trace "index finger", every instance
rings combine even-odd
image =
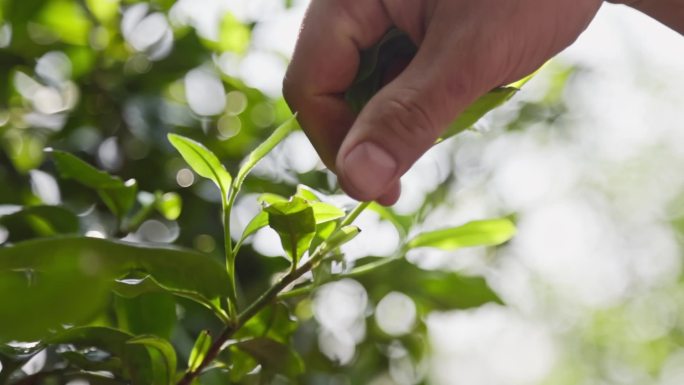
[[[286,99],[292,110],[298,112],[299,122],[325,164],[334,171],[335,157],[340,145],[356,117],[344,99],[344,94],[355,78],[359,65],[360,51],[370,47],[379,40],[391,25],[390,19],[380,0],[349,1],[341,0],[313,0],[307,11],[295,50],[283,84],[283,91]]]

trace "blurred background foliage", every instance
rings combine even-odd
[[[202,384],[249,383],[292,383],[283,376],[250,376],[261,356],[262,372],[299,375],[304,361],[307,368],[299,383],[398,385],[426,383],[456,385],[597,384],[672,385],[684,383],[681,264],[682,202],[683,181],[677,164],[682,164],[681,107],[681,68],[644,57],[657,57],[627,48],[614,57],[641,58],[607,67],[570,57],[548,65],[516,101],[490,115],[473,130],[437,146],[404,178],[402,199],[393,210],[369,212],[359,217],[364,233],[345,249],[346,260],[392,255],[403,229],[428,230],[480,218],[516,214],[520,225],[519,238],[501,249],[479,248],[450,252],[411,251],[406,262],[386,272],[350,278],[323,286],[316,294],[260,314],[247,328],[275,340],[291,342],[302,359],[260,343],[227,349],[222,362],[240,363],[229,371],[219,366],[202,376]],[[220,197],[213,186],[193,173],[165,139],[169,131],[194,138],[215,152],[234,176],[244,156],[291,114],[278,92],[278,76],[287,63],[287,53],[273,48],[286,38],[263,31],[274,15],[300,15],[306,1],[235,1],[236,8],[219,1],[47,0],[0,0],[0,246],[38,237],[69,233],[184,246],[221,259]],[[217,334],[222,326],[203,306],[162,292],[138,296],[120,293],[112,298],[112,311],[91,322],[94,327],[118,325],[134,334],[152,334],[171,339],[183,363],[202,329]],[[257,167],[235,209],[234,238],[258,210],[257,195],[266,192],[290,196],[300,183],[313,187],[344,208],[353,203],[339,193],[333,176],[324,169],[302,132],[293,134]],[[276,235],[261,230],[241,252],[237,267],[242,298],[254,299],[285,266]],[[130,213],[119,218],[109,212],[121,206],[101,193],[59,175],[54,154],[66,151],[121,179],[108,183],[138,192]],[[3,383],[15,368],[27,375],[58,369],[64,358],[81,359],[68,352],[35,353],[33,344],[17,344],[1,349]],[[452,295],[450,283],[476,279],[475,303],[493,302],[481,308],[446,313],[447,309],[471,307]],[[39,383],[110,383],[98,378],[32,377]],[[508,306],[500,306],[498,297],[471,274],[485,275]],[[414,278],[424,290],[414,292],[404,286]],[[261,353],[269,349],[283,359],[271,361]],[[33,312],[60,312],[61,303]],[[579,43],[594,57],[598,46]],[[123,336],[110,335],[107,341],[114,347]],[[254,44],[266,34],[272,45]],[[74,291],[93,282],[74,282]],[[670,45],[671,52],[684,52],[681,46]],[[343,268],[331,262],[330,272]],[[356,263],[375,263],[374,257]]]

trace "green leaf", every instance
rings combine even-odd
[[[295,195],[310,202],[317,202],[321,200],[318,197],[314,192],[314,190],[307,186],[302,184],[298,184],[296,189],[296,193]]]
[[[248,26],[242,23],[231,13],[227,12],[224,16],[221,22],[218,46],[219,50],[233,52],[241,54],[245,52],[249,45],[251,37],[251,32]]]
[[[327,203],[319,202],[309,202],[310,206],[312,207],[316,224],[319,224],[335,220],[341,218],[345,216],[345,211],[333,205]]]
[[[111,175],[94,167],[77,157],[67,152],[55,150],[46,151],[51,154],[61,177],[65,179],[72,179],[88,187],[95,189],[115,189],[123,186],[123,181],[119,178]]]
[[[278,202],[263,208],[268,214],[269,226],[277,232],[280,238],[283,247],[295,266],[296,266],[300,258],[309,247],[312,241],[316,231],[316,223],[313,209],[307,201],[297,197],[292,197],[290,201],[284,202]]]
[[[335,231],[323,244],[323,253],[326,254],[331,251],[339,247],[355,238],[360,232],[360,229],[356,226],[352,225],[348,225],[341,228]]]
[[[105,204],[113,214],[119,217],[123,217],[134,205],[137,191],[137,182],[132,179],[125,182],[119,178],[111,175],[94,167],[75,156],[66,152],[55,150],[49,150],[61,177],[65,179],[72,179],[83,185],[96,190]]]
[[[246,177],[255,166],[262,159],[288,135],[299,127],[296,120],[296,114],[295,114],[283,123],[264,141],[248,155],[245,162],[241,167],[235,179],[234,185],[236,192],[240,189]]]
[[[172,345],[167,341],[158,337],[150,335],[146,335],[133,338],[126,343],[131,344],[139,344],[148,348],[152,362],[154,377],[153,385],[174,385],[175,379],[177,360],[176,353]],[[154,353],[155,350],[158,354]]]
[[[370,257],[359,260],[351,275],[364,285],[372,299],[377,302],[392,291],[409,293],[420,309],[425,313],[435,310],[444,310],[463,309],[475,307],[491,302],[502,303],[499,298],[481,277],[470,277],[454,272],[435,270],[424,270],[410,263],[403,258],[388,260],[384,258]],[[377,267],[367,269],[363,267],[375,265]]]
[[[170,339],[176,323],[176,303],[171,293],[163,292],[156,292],[154,293],[146,293],[130,298],[119,296],[115,296],[114,301],[114,309],[119,328],[129,332],[135,335],[144,334],[148,334],[155,335],[161,338]]]
[[[79,230],[79,220],[77,216],[69,210],[58,206],[29,206],[7,215],[0,215],[0,224],[9,230],[9,240],[15,242],[36,237],[43,237],[61,234],[76,234]]]
[[[407,60],[413,57],[418,50],[407,34],[395,28],[391,28],[376,45],[366,51],[362,52],[359,65],[359,69],[355,80],[345,94],[345,98],[354,112],[359,113],[367,103],[383,86],[387,72],[393,64],[398,60]]]
[[[469,222],[461,226],[422,233],[410,240],[407,244],[407,248],[428,247],[432,247],[447,250],[454,250],[465,247],[484,246],[496,246],[508,241],[516,234],[516,228],[513,222],[509,219],[505,218]]]
[[[196,291],[176,289],[165,287],[159,283],[151,276],[148,275],[138,279],[129,278],[117,280],[114,283],[113,289],[115,293],[124,298],[133,298],[150,293],[168,293],[173,295],[191,300],[213,311],[218,318],[224,321],[227,321],[227,316],[223,310],[216,304],[216,298],[212,301]]]
[[[188,371],[193,372],[197,370],[201,364],[210,348],[212,343],[211,334],[206,330],[200,331],[200,333],[196,341],[190,354],[188,362]]]
[[[257,315],[245,323],[245,325],[233,336],[237,339],[244,339],[256,337],[267,337],[273,340],[284,344],[288,344],[292,335],[298,329],[298,324],[296,320],[292,318],[288,309],[284,304],[280,303],[269,306],[260,311]]]
[[[249,354],[257,360],[262,366],[265,371],[284,375],[291,378],[301,375],[304,371],[304,364],[301,358],[290,346],[265,337],[259,337],[242,341],[235,344],[237,348]]]
[[[262,205],[268,205],[279,202],[285,202],[288,200],[287,198],[277,194],[271,193],[263,193],[257,198],[257,202],[261,204]]]
[[[399,233],[402,239],[404,239],[408,233],[412,225],[414,220],[412,216],[404,215],[400,215],[396,214],[393,210],[387,207],[381,205],[375,202],[371,202],[368,207],[368,209],[375,212],[380,215],[381,218],[393,224]]]
[[[117,329],[105,327],[75,327],[50,336],[43,341],[47,345],[67,345],[85,353],[95,349],[106,352],[121,359],[124,378],[129,379],[133,385],[146,385],[151,383],[153,376],[151,369],[151,358],[143,346],[127,344],[133,337],[132,335]],[[79,360],[72,356],[66,358]]]
[[[232,179],[228,172],[213,152],[200,143],[188,138],[174,134],[168,134],[168,139],[192,169],[199,175],[213,181],[220,189],[224,198],[228,196],[229,191]]]
[[[49,329],[57,328],[64,324],[81,325],[104,307],[115,279],[123,277],[133,272],[146,272],[162,285],[173,290],[198,293],[210,299],[227,295],[227,274],[219,262],[205,255],[188,250],[169,248],[154,248],[143,245],[101,239],[78,237],[65,237],[25,241],[10,247],[0,248],[0,297],[4,298],[0,311],[0,340],[34,340],[43,337]],[[41,317],[34,317],[35,309],[42,309]]]
[[[178,219],[181,213],[182,209],[182,200],[179,194],[172,192],[168,192],[158,197],[155,201],[155,205],[157,210],[161,214],[168,220],[172,221]]]
[[[268,213],[262,211],[253,218],[248,224],[242,234],[241,241],[245,239],[252,234],[258,230],[268,225]]]
[[[506,102],[520,90],[514,87],[499,87],[482,96],[462,112],[459,116],[447,129],[440,138],[441,141],[455,135],[471,127],[481,119],[485,114]]]

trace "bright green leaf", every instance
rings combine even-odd
[[[499,87],[480,97],[463,112],[457,118],[447,129],[440,138],[441,141],[455,135],[471,127],[481,119],[485,114],[506,102],[520,90],[514,87]]]
[[[235,189],[236,191],[240,189],[246,177],[259,161],[263,158],[288,135],[299,127],[296,120],[296,114],[280,125],[265,141],[264,141],[248,155],[245,162],[241,167],[235,179]]]
[[[263,205],[268,205],[279,202],[286,202],[288,199],[280,195],[272,193],[263,193],[257,198],[257,202]]]
[[[168,139],[192,169],[199,175],[213,181],[220,189],[224,197],[227,197],[230,189],[232,178],[215,154],[200,143],[188,138],[174,134],[168,134]]]
[[[120,178],[111,175],[94,167],[77,157],[67,152],[55,150],[48,151],[52,156],[61,177],[65,179],[73,179],[86,186],[95,189],[113,189],[122,187],[124,183]]]
[[[232,13],[227,12],[222,19],[220,27],[219,36],[218,48],[223,51],[228,51],[240,54],[244,53],[247,49],[249,45],[251,36],[251,32],[248,26],[239,21]]]
[[[484,246],[496,246],[508,241],[516,234],[516,228],[513,222],[509,219],[505,218],[488,220],[474,221],[461,226],[422,233],[410,240],[407,244],[407,248],[428,247],[433,247],[445,250],[454,250],[465,247]]]
[[[346,213],[341,209],[331,204],[320,202],[309,202],[310,206],[312,207],[316,224],[320,224],[344,217]]]
[[[300,184],[297,187],[295,195],[300,197],[310,202],[317,202],[321,200],[318,197],[314,192],[314,190],[307,186]]]
[[[156,208],[166,219],[171,221],[176,220],[180,216],[182,209],[182,200],[179,194],[173,192],[169,192],[160,196],[155,202]]]
[[[323,247],[323,253],[325,254],[339,247],[355,238],[360,232],[360,229],[356,226],[352,225],[348,225],[337,230],[324,242]]]
[[[389,293],[393,291],[408,293],[424,313],[435,310],[444,310],[463,309],[477,307],[486,303],[501,303],[500,299],[491,289],[483,278],[465,276],[455,272],[436,270],[425,270],[418,267],[402,258],[390,260],[383,258],[370,257],[359,260],[351,275],[357,280],[364,285],[370,296],[376,303]],[[365,269],[363,267],[377,264],[375,268]]]
[[[188,371],[194,372],[200,365],[206,356],[211,346],[212,342],[211,336],[207,330],[200,331],[200,333],[194,345],[189,357],[188,364]]]

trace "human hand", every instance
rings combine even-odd
[[[603,1],[596,0],[313,0],[307,12],[296,48],[284,82],[284,95],[325,164],[338,175],[341,186],[351,196],[360,200],[375,200],[386,205],[395,203],[400,193],[399,179],[423,153],[429,149],[447,126],[471,103],[492,88],[515,81],[531,73],[551,57],[572,43],[594,17]],[[392,25],[404,31],[419,48],[416,55],[404,70],[373,97],[357,117],[344,100],[344,94],[355,78],[358,69],[360,51],[373,46]]]

